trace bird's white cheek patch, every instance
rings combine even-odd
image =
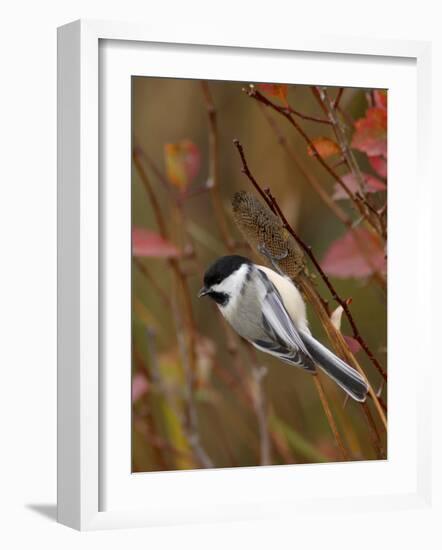
[[[210,288],[214,291],[227,294],[230,296],[236,296],[241,293],[241,289],[245,281],[248,270],[248,265],[243,265],[220,283],[214,285]]]

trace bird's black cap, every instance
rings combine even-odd
[[[206,271],[204,277],[204,287],[209,288],[213,285],[218,284],[244,264],[249,264],[253,263],[247,258],[239,255],[230,255],[221,257],[214,262]]]

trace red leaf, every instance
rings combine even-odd
[[[318,153],[322,158],[326,158],[335,155],[339,154],[341,151],[338,145],[332,140],[326,137],[320,137],[312,140],[312,144]],[[309,156],[313,156],[316,154],[313,148],[309,145],[307,149]]]
[[[361,173],[366,183],[366,193],[374,193],[386,190],[386,186],[383,182],[376,178],[368,174]],[[341,177],[343,181],[352,192],[355,193],[359,190],[359,186],[357,182],[356,178],[351,172]],[[340,184],[336,183],[334,187],[334,193],[332,198],[335,200],[348,199],[349,196]]]
[[[387,91],[385,90],[375,90],[373,96],[374,94],[374,102],[376,107],[381,108],[385,110],[387,110]]]
[[[258,84],[258,88],[262,91],[274,97],[278,97],[280,99],[285,103],[287,102],[287,98],[288,86],[285,84],[270,84],[264,83],[262,84]]]
[[[376,271],[386,272],[386,260],[384,251],[376,239],[367,229],[361,228],[356,228],[347,232],[341,237],[332,243],[325,255],[321,264],[325,272],[330,275],[342,278],[348,278],[352,277],[361,278],[370,276]]]
[[[358,353],[362,348],[358,341],[354,338],[350,336],[344,335],[343,336],[351,352],[354,354]]]
[[[200,153],[198,148],[194,143],[189,140],[183,140],[177,143],[171,143],[165,144],[165,159],[167,176],[170,182],[181,190],[185,190],[187,187],[197,175],[199,171],[201,162]]]
[[[387,159],[382,156],[378,155],[380,156],[369,156],[368,159],[372,167],[381,177],[386,178],[387,178]]]
[[[176,257],[180,255],[178,248],[173,244],[166,240],[156,233],[146,229],[138,227],[132,227],[132,247],[133,255],[139,257],[145,257],[168,258]]]
[[[133,377],[132,382],[132,401],[134,402],[147,393],[149,389],[149,383],[144,375],[140,373],[136,373]]]
[[[387,157],[387,111],[382,108],[373,107],[366,110],[366,117],[360,119],[355,122],[355,132],[352,139],[352,147],[365,153],[369,156],[374,156],[381,155]]]

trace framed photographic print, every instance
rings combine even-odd
[[[59,521],[79,529],[140,526],[309,514],[322,508],[374,510],[424,506],[430,496],[429,441],[425,420],[429,405],[424,392],[431,362],[425,340],[428,320],[430,256],[422,242],[431,242],[425,212],[431,190],[424,183],[428,112],[425,83],[429,73],[427,43],[297,38],[264,48],[260,43],[199,44],[197,39],[161,37],[142,27],[117,23],[75,22],[59,29],[59,361],[58,459]],[[410,264],[409,249],[416,250],[420,260]],[[412,358],[403,341],[415,342]],[[420,377],[415,374],[415,356],[420,357]],[[409,317],[422,319],[418,327],[407,322]]]

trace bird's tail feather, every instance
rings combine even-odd
[[[368,391],[368,387],[367,383],[361,375],[353,368],[348,365],[310,335],[302,331],[301,336],[308,351],[313,359],[322,370],[330,377],[347,393],[354,399],[361,402],[365,401]]]

